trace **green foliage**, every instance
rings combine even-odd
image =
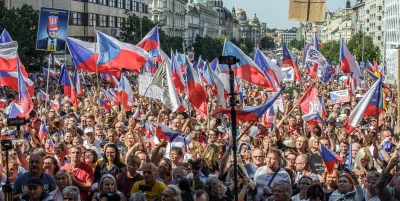
[[[248,55],[249,54],[254,51],[254,45],[250,39],[246,39],[240,38],[239,41],[238,41],[234,39],[231,40],[231,42],[241,49],[244,53]]]
[[[320,49],[321,54],[325,56],[327,60],[329,57],[333,63],[334,64],[338,64],[339,62],[340,46],[340,42],[338,41],[330,41],[328,42],[323,44],[323,45]]]
[[[144,36],[152,29],[158,24],[152,21],[146,16],[142,17],[142,29],[140,29],[140,17],[132,13],[126,13],[127,18],[123,24],[121,30],[122,30],[121,34],[123,41],[131,44],[135,44],[139,43]],[[161,25],[159,25],[159,35],[161,44],[161,48],[169,55],[171,48],[173,51],[177,50],[182,52],[183,45],[184,39],[181,37],[173,37],[167,36],[163,30]]]
[[[0,27],[1,31],[5,28],[9,33],[13,40],[18,42],[18,54],[22,62],[27,67],[31,65],[39,64],[39,59],[45,56],[47,52],[40,51],[36,51],[37,30],[37,26],[39,17],[39,12],[33,9],[33,7],[25,4],[20,8],[13,8],[8,10],[5,5],[4,0],[0,0]]]
[[[261,43],[260,45],[262,49],[273,50],[275,49],[277,45],[276,44],[273,38],[269,37],[264,37],[261,39]]]
[[[297,39],[293,39],[288,45],[289,50],[290,49],[294,48],[300,51],[300,50],[304,48],[304,40],[298,41]]]
[[[378,63],[380,60],[380,52],[379,47],[373,45],[373,39],[369,36],[364,35],[364,61],[372,61],[374,58]],[[348,41],[347,45],[350,51],[353,55],[356,55],[356,57],[359,62],[362,60],[363,34],[360,32],[355,35]]]
[[[197,35],[195,40],[197,41],[191,46],[194,48],[196,60],[201,54],[202,59],[205,60],[211,61],[215,58],[219,57],[222,54],[225,37],[218,36],[212,38],[208,36],[204,37],[204,38],[198,35]]]

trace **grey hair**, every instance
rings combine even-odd
[[[137,192],[139,193],[136,193],[132,194],[130,198],[129,197],[129,201],[147,201],[146,195],[143,193]]]
[[[73,196],[75,200],[79,201],[81,200],[80,197],[80,193],[79,189],[75,186],[68,186],[64,188],[62,192],[63,195],[71,195]]]
[[[182,171],[186,173],[185,177],[188,173],[186,167],[182,166],[180,166],[176,167],[175,170],[174,168],[172,172],[173,174],[174,177],[178,171]]]
[[[208,177],[205,183],[204,190],[208,193],[210,197],[218,197],[219,191],[218,193],[217,183],[219,182],[218,178],[214,176],[209,176],[211,177]]]
[[[65,175],[67,178],[68,186],[72,186],[72,180],[71,176],[69,172],[65,170],[60,170],[56,173],[55,178],[55,180],[58,176],[63,175]]]
[[[182,201],[181,197],[180,194],[181,196],[181,191],[178,186],[170,184],[171,185],[169,185],[166,187],[172,189],[173,193],[173,200],[176,201]]]
[[[276,186],[280,185],[284,187],[283,191],[289,200],[292,196],[293,192],[292,188],[289,183],[283,181],[279,181],[275,183],[274,184],[274,188],[275,190]]]
[[[108,178],[112,180],[114,184],[115,188],[114,187],[114,191],[113,193],[117,194],[117,184],[116,180],[114,176],[110,174],[104,174],[101,178],[99,182],[98,188],[99,192],[99,194],[104,193],[102,189],[103,184],[104,180],[104,179]]]

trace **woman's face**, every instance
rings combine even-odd
[[[311,180],[307,178],[302,178],[304,179],[301,179],[299,183],[300,191],[305,192],[307,192],[308,188],[312,183],[312,181]]]
[[[245,153],[248,149],[247,145],[246,144],[242,144],[241,148],[240,149],[240,154],[242,155],[246,154]]]
[[[366,167],[367,167],[370,161],[370,159],[368,155],[365,155],[364,157],[360,159],[360,162],[361,166],[365,168]]]
[[[348,149],[348,148],[347,144],[343,143],[340,143],[340,152],[343,153],[347,153]]]
[[[352,191],[352,185],[348,178],[344,176],[340,176],[342,177],[339,177],[338,185],[338,189],[342,194],[347,193]]]
[[[174,192],[171,188],[167,187],[167,189],[166,187],[162,193],[162,201],[174,201],[174,197],[173,196]]]
[[[69,194],[65,194],[64,196],[63,194],[63,200],[66,201],[77,201],[74,196]]]
[[[108,161],[114,161],[115,157],[116,157],[116,153],[115,149],[111,147],[107,147],[105,151],[105,154]]]
[[[114,192],[115,190],[115,186],[113,180],[109,178],[105,178],[103,181],[103,187],[102,185],[103,191],[104,192]]]
[[[72,134],[68,132],[68,134],[67,132],[64,136],[64,140],[68,143],[70,143],[72,139]]]
[[[166,161],[164,158],[163,161],[162,159],[159,165],[159,171],[162,172],[167,172],[169,171],[171,167],[170,166]]]
[[[126,136],[127,140],[128,146],[133,146],[135,144],[134,140],[133,135],[129,134]]]
[[[363,187],[364,184],[366,175],[363,173],[361,174],[357,174],[357,178],[359,182]]]
[[[84,162],[90,164],[92,164],[94,156],[93,155],[91,152],[86,152],[84,156]]]
[[[269,149],[271,147],[272,141],[270,140],[264,140],[263,143],[264,149]]]
[[[58,188],[62,191],[62,189],[63,189],[68,186],[68,178],[65,174],[61,174],[57,176],[56,177],[56,184]]]
[[[124,134],[120,135],[119,140],[119,141],[124,142],[125,138],[125,135]]]
[[[292,167],[293,166],[295,165],[296,155],[292,153],[291,153],[287,155],[286,159],[287,165]]]
[[[53,159],[49,158],[47,158],[44,160],[43,169],[44,169],[46,173],[48,173],[52,175],[54,174],[55,165],[54,164]]]
[[[369,192],[374,195],[376,194],[375,189],[376,182],[377,180],[373,178],[365,178],[364,186],[368,191]]]
[[[171,162],[176,163],[178,163],[181,157],[176,151],[171,151],[169,155],[171,160]]]
[[[73,139],[72,143],[75,147],[75,145],[80,145],[80,143],[78,139]]]

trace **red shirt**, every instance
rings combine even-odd
[[[69,165],[71,164],[67,164],[62,167],[61,170],[65,170],[69,172],[79,181],[83,183],[92,182],[93,182],[94,178],[94,175],[92,167],[85,163],[82,163],[81,161],[79,168],[74,168]],[[88,200],[89,192],[90,191],[84,191],[83,189],[79,188],[81,197],[82,197],[82,200]]]

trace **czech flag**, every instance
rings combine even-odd
[[[288,49],[285,43],[284,42],[282,46],[283,56],[283,64],[286,64],[292,66],[294,70],[295,74],[295,80],[300,81],[301,74],[300,73],[298,67],[292,58]]]
[[[41,90],[39,91],[40,97],[40,99],[44,101],[48,100],[47,101],[49,100],[48,94],[45,92]]]
[[[18,44],[16,41],[12,41],[12,40],[8,32],[4,29],[1,36],[2,37],[0,41],[0,71],[9,72],[17,72],[17,62],[18,62],[21,68],[24,77],[28,78],[28,74],[25,69],[25,68],[20,60],[17,52],[18,48]]]
[[[188,100],[192,105],[193,108],[200,114],[203,119],[207,119],[208,117],[207,101],[206,100],[208,96],[207,92],[205,88],[200,80],[198,75],[196,71],[189,65],[188,67],[187,65],[187,90]]]
[[[212,88],[214,85],[214,84],[211,74],[209,65],[206,63],[204,66],[204,72],[203,70],[202,80],[204,83],[205,84],[210,87]]]
[[[372,72],[374,71],[373,67],[375,67],[370,63],[372,62],[366,61],[366,63],[364,69],[365,69]]]
[[[354,57],[348,49],[346,44],[345,44],[343,38],[341,41],[340,53],[340,57],[339,59],[341,63],[341,67],[340,67],[343,73],[348,74],[353,73],[353,79],[354,77],[357,81],[357,83],[361,84],[364,82],[365,82],[360,69],[357,63],[356,62]]]
[[[97,100],[99,100],[100,106],[105,108],[106,110],[111,111],[112,108],[111,105],[104,100],[100,98]]]
[[[166,141],[173,142],[177,136],[179,136],[181,133],[181,131],[174,131],[170,129],[161,123],[155,122],[157,123],[153,123],[156,125],[156,137],[161,140],[162,139]]]
[[[52,154],[54,154],[54,143],[52,138],[49,134],[49,139],[50,143],[49,141],[50,148],[49,146],[49,152]]]
[[[19,92],[18,85],[18,73],[16,72],[10,72],[0,71],[0,85],[6,86],[11,88],[17,92]],[[23,76],[25,83],[30,95],[33,96],[34,94],[34,84],[32,80],[25,76]]]
[[[268,100],[263,104],[259,106],[255,107],[256,106],[247,106],[242,110],[237,110],[236,119],[237,119],[237,123],[241,125],[246,122],[253,121],[258,122],[261,117],[266,113],[269,108],[273,106],[273,104],[276,100],[281,94],[285,88],[284,86],[280,91],[275,94],[272,98]],[[212,115],[213,116],[218,115],[216,114],[222,113],[230,117],[231,113],[230,114],[231,110],[230,108],[219,108],[215,109]]]
[[[217,67],[218,69],[219,62],[217,58],[216,58],[209,64],[211,69],[215,72],[217,72]]]
[[[380,79],[375,82],[375,83],[368,91],[353,110],[352,111],[349,116],[344,123],[347,133],[349,133],[353,132],[356,127],[358,126],[364,116],[365,117],[379,115],[383,110],[383,101],[384,101],[382,89],[382,80]]]
[[[357,81],[352,77],[352,73],[351,73],[346,82],[346,84],[348,88],[348,90],[351,95],[355,95],[357,86]]]
[[[273,91],[277,91],[280,89],[279,85],[279,81],[274,71],[269,65],[267,61],[267,59],[262,52],[258,49],[256,50],[256,54],[254,60],[254,61],[260,68],[264,73],[267,78],[271,83],[273,87]]]
[[[47,136],[48,132],[46,127],[46,123],[45,121],[41,121],[40,129],[39,130],[39,134],[38,136],[40,141],[41,141]]]
[[[57,79],[56,72],[55,74],[54,70],[50,70],[44,67],[42,67],[43,71],[45,77],[49,76],[54,78]]]
[[[50,107],[58,109],[59,107],[60,109],[60,103],[58,101],[54,100],[50,100],[49,105],[50,103]]]
[[[0,108],[4,108],[7,102],[7,99],[1,98],[0,101]]]
[[[120,41],[97,30],[96,29],[98,43],[99,47],[99,56],[97,62],[99,66],[103,65],[108,66],[114,68],[124,68],[130,70],[139,71],[142,66],[150,59],[149,55],[146,51],[139,47],[126,43]]]
[[[240,60],[240,64],[233,64],[232,69],[236,76],[247,81],[266,88],[272,91],[273,86],[269,80],[265,76],[261,69],[252,61],[250,57],[249,57],[241,50],[233,44],[233,43],[226,39],[225,42],[223,51],[222,55],[225,56],[230,56],[228,55],[236,56],[236,58]],[[220,65],[221,73],[229,74],[229,69],[228,65]]]
[[[146,34],[146,35],[137,45],[145,50],[150,53],[151,58],[150,58],[152,62],[162,62],[162,60],[160,54],[161,43],[160,43],[158,26],[157,24],[150,32]]]
[[[173,82],[175,86],[176,90],[179,93],[177,94],[182,94],[182,93],[185,89],[185,81],[182,74],[180,67],[179,69],[179,64],[176,59],[171,49],[171,62],[170,67],[172,71],[172,76]]]
[[[102,87],[101,90],[110,103],[115,104],[113,105],[118,105],[119,103],[117,94],[116,94],[112,91],[103,89]]]
[[[318,112],[312,111],[314,112],[311,112],[307,114],[303,115],[302,119],[310,125],[310,130],[311,130],[320,123],[323,123],[323,119],[322,118]]]
[[[0,43],[4,43],[11,42],[12,40],[11,36],[10,36],[8,31],[5,29],[4,28],[0,36]]]
[[[182,74],[185,74],[186,72],[185,57],[185,56],[180,53],[176,52],[176,59],[179,65],[179,67],[181,71]]]
[[[125,110],[130,110],[133,106],[134,101],[133,98],[133,94],[131,86],[127,78],[123,75],[122,74],[118,87],[118,99],[120,103],[121,103]]]
[[[274,123],[275,119],[275,114],[274,107],[270,107],[267,112],[267,113],[263,115],[263,120],[262,118],[263,125],[267,127],[271,127]]]
[[[14,118],[18,117],[21,118],[25,118],[24,111],[21,105],[18,104],[14,102],[11,102],[11,103],[9,107],[10,109],[9,118]]]
[[[118,86],[119,81],[118,80],[114,75],[107,74],[101,73],[101,79],[102,79],[109,82],[114,84],[114,86]]]
[[[97,65],[96,62],[99,56],[96,52],[96,44],[83,41],[74,38],[68,37],[67,40],[67,45],[73,60],[72,66],[77,69],[81,69],[87,72],[91,72],[102,73],[113,75],[119,78],[122,72],[120,68],[115,68],[111,66],[103,65]]]
[[[77,108],[79,107],[79,103],[77,98],[77,94],[76,93],[71,79],[67,68],[65,64],[63,64],[61,68],[59,83],[59,84],[63,86],[64,90],[64,93],[69,99],[73,104],[75,108]]]
[[[319,46],[321,46],[323,45],[318,42],[317,33],[314,33],[313,36],[312,40],[314,48],[318,51],[319,51]]]
[[[152,60],[148,60],[145,64],[144,66],[145,68],[145,72],[150,73],[155,73],[157,70],[157,66],[152,62],[150,61]]]
[[[34,105],[27,87],[24,80],[24,76],[22,75],[22,71],[18,61],[17,63],[17,66],[18,82],[19,103],[21,106],[23,110],[23,117],[29,117],[29,113],[33,110],[34,106]]]
[[[336,158],[336,154],[321,144],[320,146],[321,151],[321,155],[325,164],[326,167],[329,173],[329,174],[333,174],[332,173],[334,169],[334,165],[340,161]]]
[[[77,95],[79,97],[83,96],[83,88],[81,83],[79,74],[79,70],[75,70],[74,73],[74,83],[76,87]]]
[[[153,132],[149,123],[146,123],[141,125],[141,130],[145,133],[147,138],[150,138],[154,136]]]

